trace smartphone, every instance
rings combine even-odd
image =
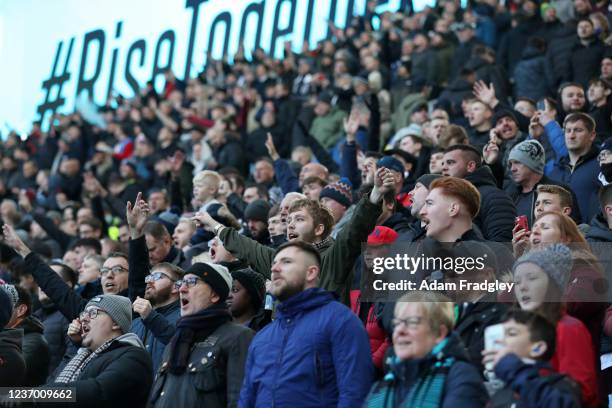
[[[521,229],[526,230],[524,231],[529,231],[528,220],[526,215],[521,215],[515,218],[515,225],[519,225]]]
[[[546,106],[545,99],[542,99],[538,101],[536,106],[537,110],[541,111],[545,111],[546,110]]]
[[[498,342],[502,341],[505,337],[503,324],[495,324],[485,328],[484,339],[485,344],[484,347],[485,350],[495,350],[501,348],[501,346]],[[494,368],[490,362],[486,364],[485,369],[490,371]]]

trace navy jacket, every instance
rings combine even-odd
[[[368,337],[363,325],[350,309],[335,300],[332,293],[320,288],[311,288],[292,297],[278,306],[276,320],[264,327],[255,337],[250,345],[240,398],[239,407],[292,407],[296,406],[341,407],[360,407],[372,383],[373,369]]]
[[[612,229],[609,228],[607,222],[601,213],[599,214],[591,221],[589,230],[587,231],[585,239],[589,242],[612,242]]]
[[[160,307],[150,312],[146,319],[138,318],[133,320],[130,331],[138,336],[144,344],[146,349],[151,356],[153,365],[153,372],[156,372],[161,362],[165,348],[176,331],[176,322],[180,316],[180,309],[179,300],[168,305]]]
[[[497,392],[491,399],[491,408],[497,408],[513,406],[522,407],[558,407],[563,408],[580,407],[579,388],[568,377],[554,373],[551,367],[540,363],[532,364],[525,363],[514,354],[508,354],[499,361],[495,368],[495,373],[498,378],[504,381],[507,387]]]
[[[598,211],[599,207],[597,195],[601,185],[598,179],[600,171],[600,167],[597,160],[598,150],[594,145],[590,151],[579,159],[573,169],[571,168],[568,155],[562,157],[554,163],[554,166],[549,175],[550,178],[569,185],[578,198],[578,206],[580,211],[582,223],[588,223],[595,215]]]

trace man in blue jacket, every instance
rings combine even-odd
[[[335,300],[332,293],[318,287],[321,261],[318,251],[311,245],[302,241],[295,240],[284,244],[276,250],[271,270],[272,286],[270,293],[280,301],[275,320],[256,335],[249,348],[239,406],[250,407],[290,406],[299,402],[298,406],[320,406],[353,407],[361,406],[371,386],[373,370],[367,333],[359,320],[346,306]]]
[[[597,194],[601,185],[598,179],[600,168],[597,158],[600,150],[593,143],[596,136],[595,121],[587,114],[576,112],[567,116],[564,122],[564,136],[567,154],[559,157],[549,175],[551,179],[569,185],[578,198],[578,205],[583,223],[588,223],[598,213],[598,205]],[[552,137],[558,139],[558,135]]]

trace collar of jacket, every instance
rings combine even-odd
[[[278,305],[277,312],[278,320],[282,321],[283,318],[294,316],[305,311],[317,308],[336,300],[333,293],[321,288],[309,288],[291,297]]]
[[[590,150],[582,156],[580,156],[576,163],[573,167],[572,171],[581,165],[589,161],[594,159],[596,160],[599,153],[598,148],[594,145],[592,145]],[[565,155],[559,159],[560,164],[564,166],[571,167],[570,162],[569,155]]]
[[[313,246],[320,252],[322,252],[333,245],[334,241],[330,234],[330,236],[329,236],[322,241],[313,243]]]
[[[161,306],[155,309],[157,313],[164,315],[169,312],[171,312],[175,310],[180,307],[180,303],[179,300],[175,300],[177,301],[171,303],[167,305]]]

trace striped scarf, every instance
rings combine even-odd
[[[109,339],[93,352],[88,349],[83,347],[78,350],[74,358],[71,360],[57,377],[55,382],[60,383],[71,383],[76,381],[80,374],[90,361],[99,355],[108,348],[115,339]]]
[[[451,366],[454,362],[456,358],[445,356],[443,350],[449,339],[445,339],[433,348],[430,354],[435,360],[417,380],[412,386],[408,395],[401,404],[402,407],[419,408],[437,408],[441,406],[443,392],[446,379]],[[371,408],[380,408],[395,407],[394,393],[396,378],[392,371],[385,375],[382,385],[371,394],[366,403],[366,407]],[[400,362],[398,358],[394,356],[393,364],[399,364]]]

